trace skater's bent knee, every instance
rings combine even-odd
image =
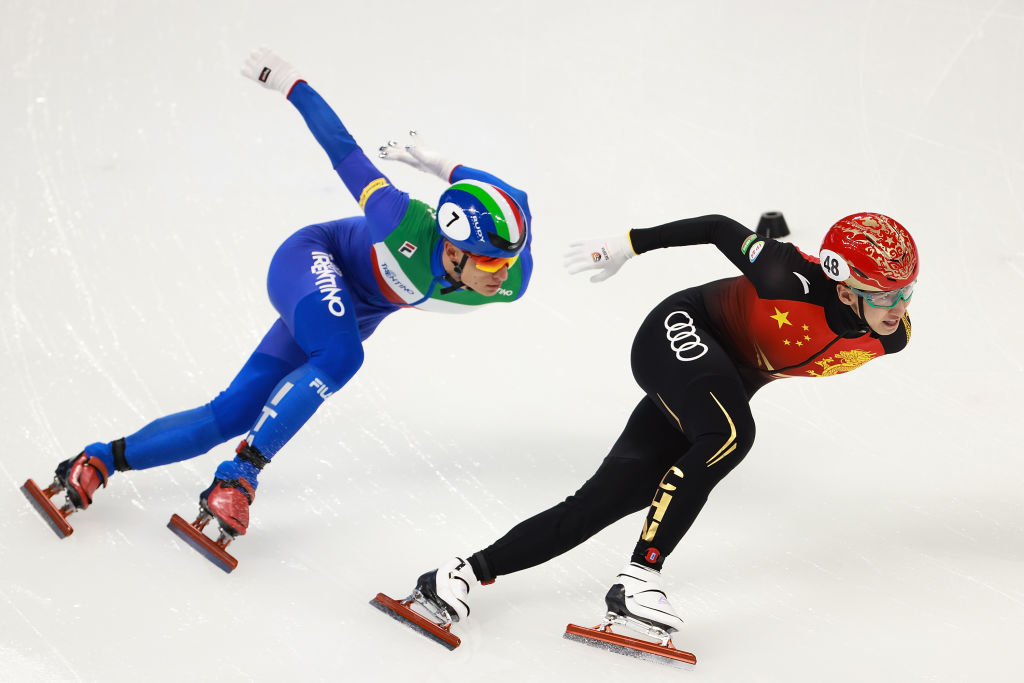
[[[340,348],[331,348],[312,354],[310,358],[310,363],[323,373],[335,391],[349,381],[362,365],[364,358],[363,346],[359,345],[345,345]]]

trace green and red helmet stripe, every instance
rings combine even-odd
[[[462,180],[451,186],[449,190],[456,190],[465,192],[471,195],[481,204],[491,217],[496,234],[512,243],[518,242],[524,233],[525,223],[521,211],[515,201],[498,187],[492,185],[470,180]]]
[[[496,191],[507,201],[511,209],[515,221],[518,234],[516,239],[510,239],[511,242],[518,242],[518,236],[523,234],[525,227],[525,219],[520,208],[515,200],[502,189],[497,186],[493,186]]]

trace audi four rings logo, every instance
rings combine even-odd
[[[688,362],[698,359],[708,352],[708,347],[701,342],[691,316],[684,311],[674,311],[665,318],[664,325],[667,331],[666,337],[670,343],[670,347],[679,361]],[[674,316],[680,316],[674,320]]]

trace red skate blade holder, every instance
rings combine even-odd
[[[61,508],[57,507],[50,498],[64,490],[57,482],[42,490],[32,479],[28,479],[21,488],[22,492],[61,539],[65,538],[73,533],[73,529],[65,518],[74,512],[74,508],[70,503]]]
[[[225,548],[232,541],[231,537],[222,532],[220,536],[216,541],[204,534],[203,530],[213,517],[201,511],[196,520],[191,524],[177,514],[173,514],[168,524],[168,528],[194,549],[228,574],[238,566],[238,560],[226,552]]]
[[[443,626],[414,611],[409,605],[414,601],[411,597],[398,601],[382,593],[378,593],[369,604],[426,636],[434,640],[449,650],[453,650],[461,644],[461,639],[450,632],[450,625]]]
[[[583,627],[569,623],[563,638],[591,645],[619,654],[663,663],[682,668],[692,668],[697,662],[694,654],[676,649],[669,638],[665,644],[648,641],[612,632],[608,623],[603,623],[591,628]]]

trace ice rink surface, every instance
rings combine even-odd
[[[1024,263],[1024,4],[1016,0],[625,2],[203,2],[6,0],[0,13],[0,115],[5,163],[0,168],[0,411],[5,439],[0,464],[0,681],[364,680],[486,681],[1018,681],[1024,620],[1024,465],[1020,447]],[[713,247],[668,250],[636,258],[605,284],[565,275],[560,262],[565,243],[707,213],[723,213],[752,226],[766,209],[784,211],[797,244],[813,254],[830,223],[857,210],[888,212],[913,230],[924,259],[908,350],[836,379],[775,382],[753,400],[759,439],[741,467],[723,482],[664,570],[669,594],[688,624],[675,641],[700,659],[692,672],[619,657],[561,639],[566,623],[597,623],[605,592],[632,549],[643,518],[629,517],[551,563],[473,590],[473,617],[456,628],[465,645],[450,653],[368,607],[376,591],[404,596],[420,572],[487,545],[511,526],[567,496],[595,470],[640,395],[627,366],[631,337],[651,306],[678,289],[734,273]],[[165,529],[170,514],[194,515],[198,496],[233,443],[180,465],[116,475],[87,512],[72,517],[76,533],[59,542],[17,490],[27,477],[46,482],[55,465],[91,441],[118,438],[160,415],[205,403],[226,385],[275,316],[264,290],[265,269],[278,242],[303,225],[359,212],[292,106],[237,74],[251,47],[267,44],[301,69],[368,151],[416,126],[438,150],[528,190],[535,219],[535,279],[522,302],[456,317],[410,311],[391,316],[366,344],[366,365],[279,455],[263,475],[249,535],[231,546],[241,566],[226,576]],[[443,185],[406,167],[385,166],[394,184],[433,204]]]

